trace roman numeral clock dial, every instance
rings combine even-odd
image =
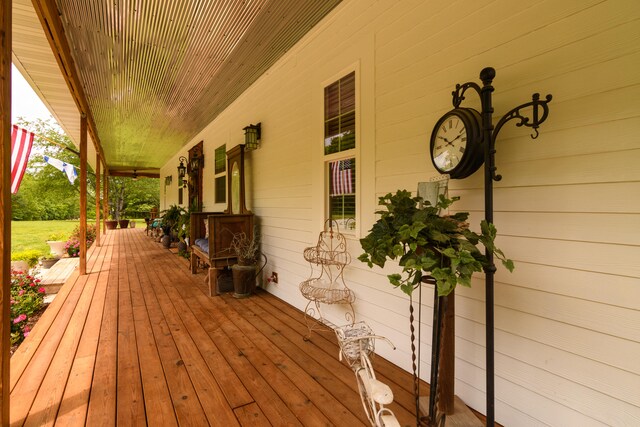
[[[462,108],[457,108],[445,114],[436,124],[433,130],[430,143],[431,159],[434,166],[441,174],[449,174],[451,178],[460,179],[467,177],[477,170],[483,161],[483,153],[481,139],[480,117],[478,112],[472,109]]]

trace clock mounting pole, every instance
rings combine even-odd
[[[532,101],[520,105],[514,108],[500,118],[494,128],[493,123],[493,117],[492,94],[494,90],[492,84],[496,74],[495,69],[488,67],[480,71],[480,78],[483,84],[481,88],[475,81],[456,85],[456,89],[452,93],[454,107],[459,108],[464,98],[465,92],[471,88],[479,95],[481,103],[482,130],[483,138],[484,158],[485,216],[486,222],[493,223],[493,181],[500,181],[503,176],[496,174],[497,168],[495,164],[495,144],[498,133],[506,123],[512,120],[519,120],[515,125],[519,127],[523,126],[532,128],[534,132],[531,136],[535,140],[538,136],[538,127],[547,119],[549,111],[548,104],[552,98],[550,94],[546,96],[545,100],[541,100],[538,93],[533,94]],[[486,285],[486,410],[487,426],[495,425],[494,340],[494,277],[496,269],[492,251],[486,250],[486,256],[489,264],[485,267]],[[525,114],[530,109],[531,116]]]

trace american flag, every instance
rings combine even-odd
[[[34,137],[34,134],[16,125],[12,125],[11,142],[11,194],[17,194],[18,190],[26,169]]]
[[[338,160],[330,163],[331,183],[330,195],[333,196],[345,194],[353,194],[353,187],[351,175],[352,170],[351,159],[345,160]]]

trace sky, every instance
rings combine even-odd
[[[48,110],[20,73],[16,67],[12,64],[12,103],[11,107],[12,119],[12,124],[17,122],[18,117],[22,117],[28,121],[32,121],[38,118],[45,120],[51,118],[52,122],[56,122]]]

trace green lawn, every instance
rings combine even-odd
[[[49,254],[50,250],[46,242],[51,234],[58,233],[62,233],[68,238],[74,229],[80,222],[76,220],[53,220],[49,221],[12,221],[11,228],[12,233],[11,238],[11,253],[32,249],[41,251],[43,255]]]

